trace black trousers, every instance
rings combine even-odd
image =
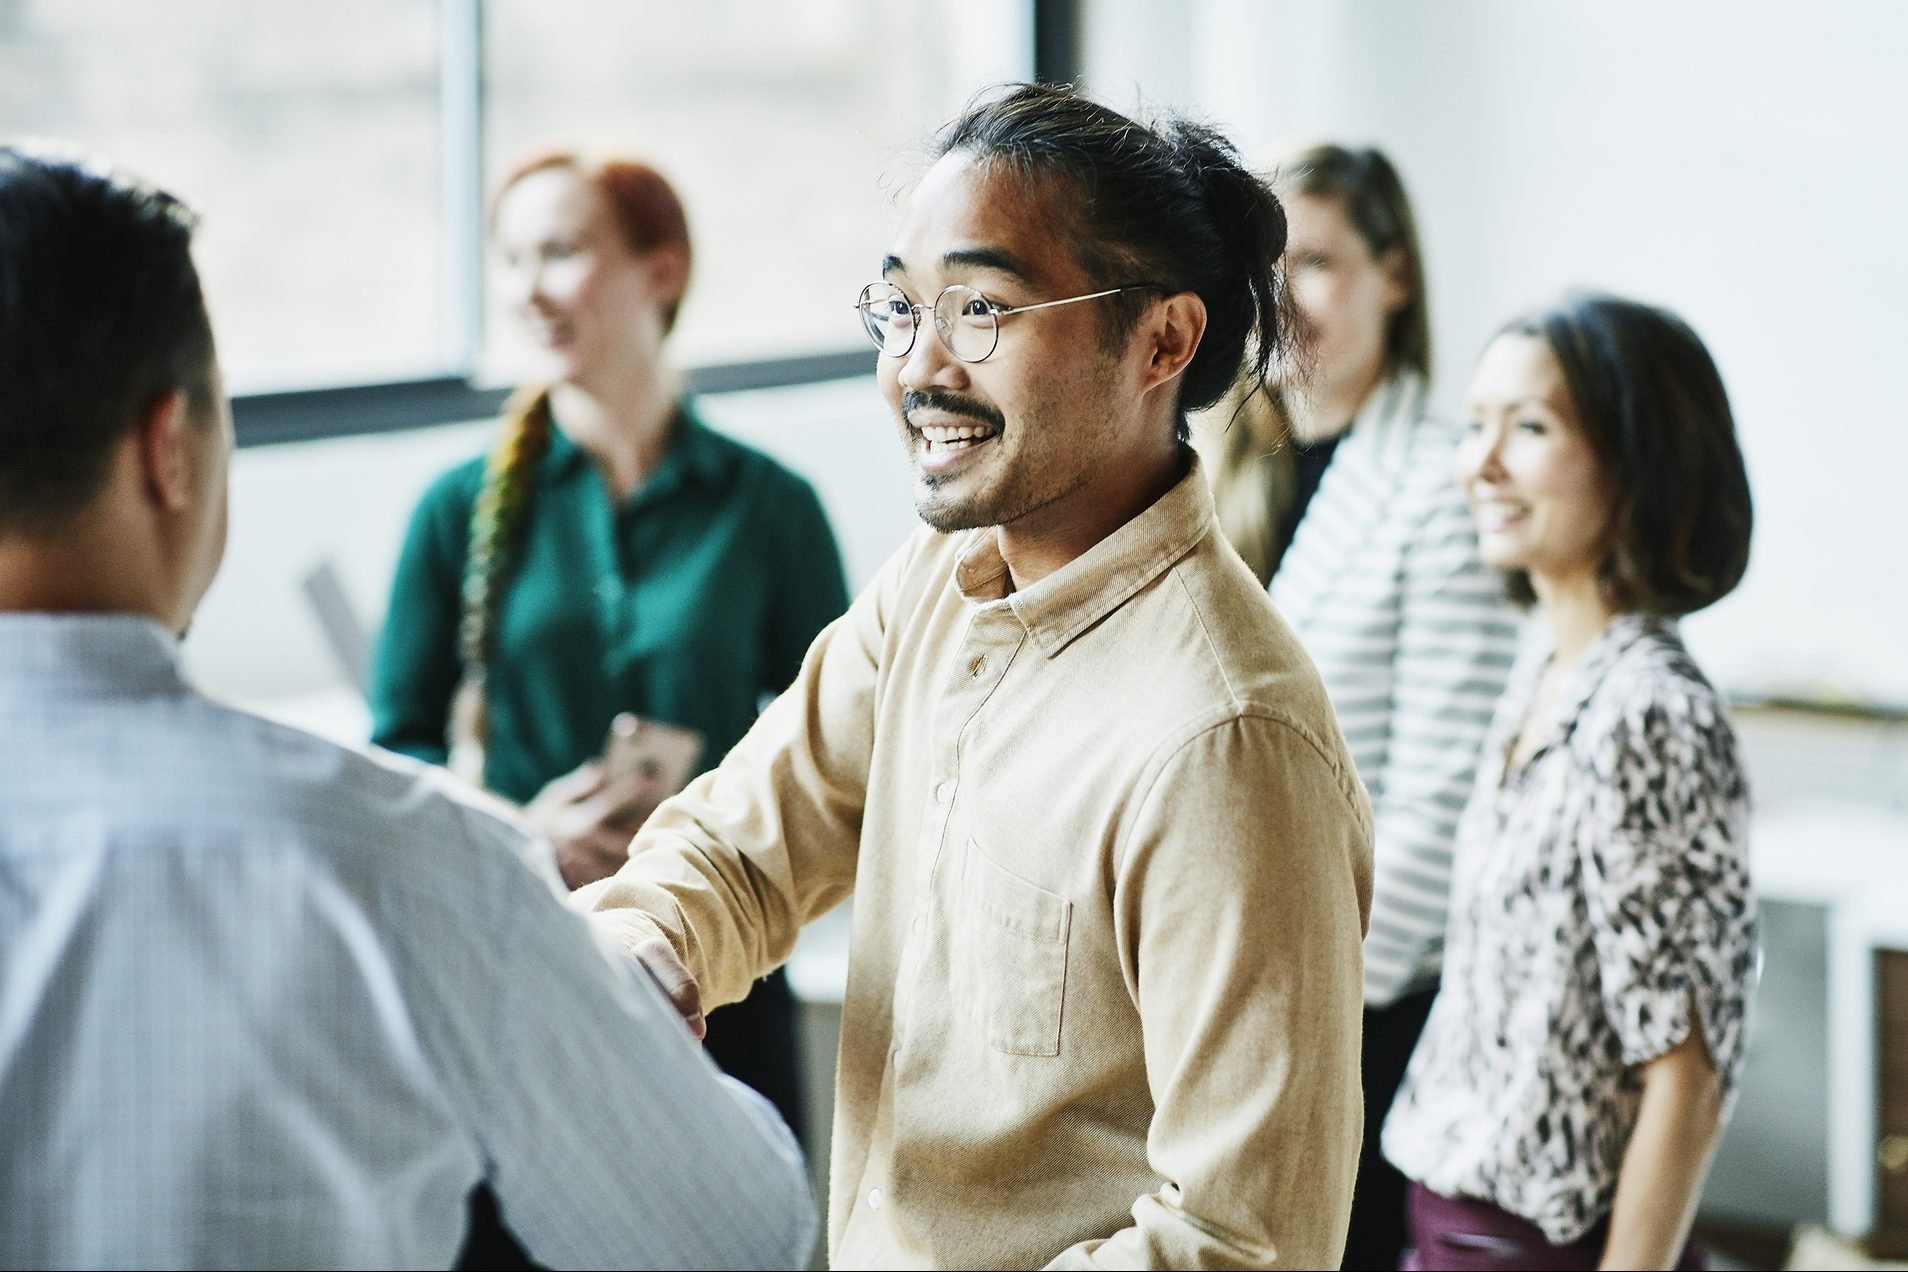
[[[794,1002],[784,972],[779,969],[756,986],[746,999],[708,1014],[704,1049],[723,1071],[768,1097],[806,1148],[801,1062]],[[469,1229],[455,1267],[473,1272],[515,1272],[536,1268],[500,1217],[495,1198],[488,1186],[481,1186],[471,1194]]]
[[[1406,1213],[1407,1180],[1383,1158],[1378,1142],[1381,1130],[1425,1023],[1437,991],[1429,989],[1404,996],[1391,1006],[1365,1010],[1362,1064],[1364,1107],[1364,1133],[1345,1252],[1341,1266],[1349,1272],[1394,1272],[1408,1243]]]
[[[808,1142],[803,1105],[803,1076],[795,1005],[784,970],[779,969],[758,983],[744,1000],[709,1013],[703,1048],[723,1071],[770,1099],[806,1150]]]

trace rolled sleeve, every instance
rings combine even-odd
[[[1741,1063],[1743,1025],[1754,977],[1755,911],[1745,863],[1746,792],[1731,734],[1714,703],[1677,696],[1639,706],[1618,720],[1593,778],[1595,795],[1579,846],[1605,1013],[1621,1042],[1624,1063],[1636,1065],[1664,1054],[1689,1034],[1691,1001],[1700,1012],[1710,1055],[1728,1089]]]

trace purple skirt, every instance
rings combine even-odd
[[[1537,1272],[1572,1272],[1597,1269],[1607,1237],[1607,1221],[1601,1221],[1588,1233],[1567,1245],[1552,1245],[1538,1227],[1490,1203],[1464,1198],[1449,1198],[1413,1183],[1406,1198],[1410,1245],[1400,1266],[1407,1272],[1469,1272],[1498,1269]],[[1708,1272],[1706,1253],[1693,1241],[1686,1246],[1677,1265],[1679,1272]]]

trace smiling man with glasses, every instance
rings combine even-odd
[[[1282,208],[1220,136],[1179,120],[1149,129],[1066,90],[1018,85],[979,103],[948,128],[881,271],[856,302],[912,467],[915,504],[926,524],[810,651],[800,677],[722,764],[654,814],[618,875],[577,895],[628,949],[683,985],[679,1006],[723,1004],[788,956],[801,926],[851,895],[856,900],[837,1089],[829,1231],[834,1266],[1337,1266],[1359,1142],[1360,945],[1370,896],[1370,813],[1323,690],[1305,655],[1215,524],[1205,481],[1186,442],[1186,413],[1214,402],[1242,374],[1261,377],[1285,335]]]

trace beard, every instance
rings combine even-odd
[[[915,470],[916,487],[914,503],[920,519],[941,534],[996,525],[1003,481],[1011,482],[1011,473],[996,471],[991,477],[970,467],[951,473],[926,471],[919,466],[919,454],[929,444],[909,420],[916,411],[929,410],[964,418],[991,431],[987,440],[973,444],[994,449],[983,461],[998,459],[1005,444],[1005,416],[991,404],[969,395],[944,391],[909,391],[903,395],[901,427]],[[956,492],[963,481],[979,486],[964,498]]]
[[[1012,525],[1037,514],[1069,496],[1088,481],[1091,472],[1056,463],[1055,457],[1035,445],[989,456],[988,472],[974,469],[949,474],[917,472],[914,503],[919,518],[937,532],[946,533]],[[1022,442],[1039,437],[1040,422],[1022,420],[1017,432]],[[1006,446],[1004,435],[987,445]]]
[[[999,521],[988,507],[978,500],[952,501],[938,501],[918,494],[914,502],[917,514],[924,523],[937,532],[945,534],[997,525]],[[924,480],[923,484],[932,488],[939,483]]]
[[[1102,362],[1077,361],[1041,385],[1043,391],[1024,399],[1009,430],[1001,410],[986,400],[947,391],[905,392],[901,402],[901,425],[914,471],[914,505],[922,522],[942,533],[1011,525],[1037,515],[1089,483],[1099,456],[1069,431],[1090,429],[1096,411],[1080,404],[1098,399],[1106,392],[1102,378],[1110,374],[1110,357]],[[981,444],[987,451],[949,472],[929,472],[920,465],[920,449],[927,444],[908,420],[915,411],[931,409],[960,417],[991,430],[992,439]]]

